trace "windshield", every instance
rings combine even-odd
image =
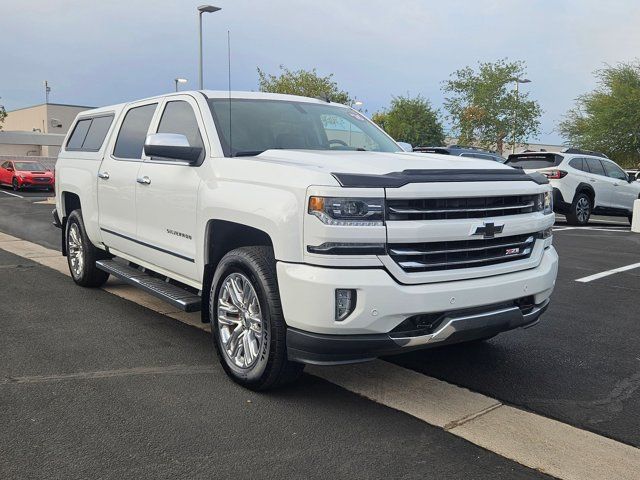
[[[44,166],[37,162],[14,162],[15,168],[16,170],[21,171],[44,171],[46,170]]]
[[[219,133],[225,156],[240,156],[257,155],[268,149],[291,149],[396,152],[402,151],[394,142],[363,115],[351,109],[329,104],[317,104],[303,102],[257,99],[209,99],[209,104]]]

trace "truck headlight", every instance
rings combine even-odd
[[[317,217],[324,223],[329,225],[344,226],[382,226],[384,223],[384,200],[379,198],[350,198],[328,197],[313,196],[309,198],[308,213]]]
[[[537,207],[537,211],[541,211],[545,214],[549,214],[553,213],[553,196],[551,191],[547,191],[539,195]]]

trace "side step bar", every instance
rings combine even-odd
[[[177,308],[187,312],[196,312],[201,310],[201,297],[179,287],[154,277],[135,268],[117,263],[113,260],[100,260],[96,262],[96,267],[122,280],[127,283],[140,288],[145,291],[163,300]]]

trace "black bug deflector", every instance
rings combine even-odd
[[[331,173],[342,187],[363,188],[399,188],[408,184],[415,183],[471,182],[531,181],[537,184],[548,184],[548,179],[543,175],[535,173],[529,175],[520,169],[449,169],[445,170],[405,170],[401,172],[393,172],[381,175],[371,174]]]

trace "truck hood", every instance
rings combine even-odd
[[[278,150],[272,149],[259,154],[256,158],[262,161],[291,165],[329,173],[374,174],[379,175],[407,170],[511,170],[511,167],[493,161],[438,154],[412,153],[407,152],[389,153],[382,152],[342,151],[288,150]]]

